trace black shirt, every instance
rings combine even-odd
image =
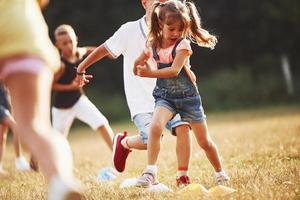
[[[57,108],[62,108],[64,109],[72,107],[78,100],[81,96],[83,94],[83,90],[81,89],[77,89],[79,90],[63,91],[55,91],[53,101],[53,106]],[[78,65],[86,56],[82,57],[84,58],[78,59],[76,63],[71,63],[63,58],[61,58],[61,60],[64,64],[65,66],[63,74],[61,76],[57,82],[57,83],[62,84],[70,84],[76,77],[77,73],[76,68]]]

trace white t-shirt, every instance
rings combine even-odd
[[[145,21],[145,17],[144,17],[136,21],[128,22],[124,24],[115,32],[113,36],[108,39],[105,43],[105,48],[116,58],[123,54],[123,72],[124,86],[127,102],[130,112],[132,118],[137,114],[152,112],[154,111],[154,98],[152,95],[152,93],[156,83],[156,78],[147,78],[136,76],[134,75],[133,70],[134,63],[137,57],[142,53],[145,46],[148,29]],[[155,62],[148,61],[150,66],[156,65]]]

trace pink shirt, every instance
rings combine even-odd
[[[157,51],[158,55],[160,59],[160,62],[165,63],[169,63],[173,61],[172,53],[173,47],[174,49],[175,44],[167,48],[162,48]],[[181,50],[185,49],[189,51],[190,55],[192,54],[192,50],[191,48],[190,41],[186,39],[183,39],[178,45],[176,48],[176,52],[180,50]],[[151,58],[153,55],[152,48],[146,47],[145,51],[144,49],[145,54],[149,54]],[[186,64],[189,66],[189,59]]]
[[[175,44],[167,48],[162,48],[157,51],[157,53],[159,57],[160,62],[165,63],[170,63],[173,61],[172,52],[173,49],[176,43]],[[180,50],[187,50],[189,51],[189,55],[192,55],[193,52],[191,48],[190,41],[186,39],[183,39],[178,45],[176,48],[176,52],[178,52]],[[187,74],[192,81],[193,82],[197,81],[196,80],[196,78],[194,74],[191,70],[190,61],[188,58],[187,60],[184,66],[185,66],[184,68]],[[151,62],[155,62],[153,56],[152,48],[146,47],[144,50],[145,54],[149,54],[151,59],[150,63]]]

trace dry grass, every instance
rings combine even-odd
[[[222,156],[222,160],[232,180],[230,186],[238,191],[229,198],[234,199],[300,199],[300,107],[293,107],[264,110],[217,114],[209,114],[208,123],[211,135],[218,146]],[[76,176],[81,179],[86,187],[85,197],[92,200],[101,199],[183,199],[176,193],[175,181],[176,167],[175,138],[167,133],[163,142],[158,164],[160,181],[170,186],[175,192],[163,194],[144,194],[141,189],[135,188],[124,190],[118,188],[120,182],[126,178],[139,176],[146,164],[146,151],[134,151],[128,159],[127,170],[112,183],[102,185],[95,180],[99,169],[106,166],[111,165],[111,153],[97,134],[88,129],[72,130],[70,140],[74,154],[76,171]],[[10,143],[4,161],[5,168],[12,174],[9,178],[0,178],[0,199],[18,200],[45,199],[46,187],[45,181],[41,175],[33,172],[21,173],[14,170],[14,154]],[[207,188],[214,186],[213,170],[202,151],[194,141],[192,159],[190,167],[190,175],[193,182],[200,183]],[[117,124],[112,127],[117,131],[127,130],[134,135],[136,131],[132,123],[126,124]]]

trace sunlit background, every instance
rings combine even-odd
[[[300,72],[300,59],[299,55],[300,49],[300,2],[296,0],[254,0],[250,1],[222,0],[209,1],[201,0],[194,1],[201,12],[203,27],[218,36],[219,42],[213,51],[193,45],[194,53],[191,58],[192,67],[198,78],[198,84],[203,101],[205,109],[209,111],[238,110],[256,107],[274,106],[289,104],[298,104],[300,97],[300,82],[299,78]],[[79,0],[66,1],[52,0],[44,13],[52,39],[55,27],[63,23],[72,24],[78,35],[80,46],[93,45],[100,45],[118,29],[123,23],[140,18],[145,13],[139,0],[112,0],[108,1],[90,0],[83,1]],[[85,89],[89,97],[111,121],[125,120],[130,118],[123,89],[122,62],[121,55],[117,61],[106,59],[96,63],[94,67],[89,68],[88,72],[94,74],[94,79]]]

